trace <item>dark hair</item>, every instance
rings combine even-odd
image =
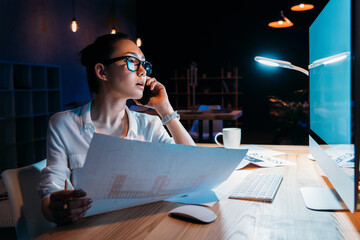
[[[108,59],[113,52],[114,48],[113,47],[116,42],[120,40],[127,39],[131,39],[128,35],[122,32],[115,34],[109,34],[103,35],[97,38],[95,42],[86,47],[80,51],[80,60],[82,65],[86,67],[87,74],[87,78],[89,89],[91,94],[93,93],[97,94],[99,90],[99,82],[94,71],[94,67],[96,63],[100,63]]]

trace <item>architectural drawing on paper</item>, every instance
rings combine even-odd
[[[128,175],[116,175],[113,183],[108,194],[108,198],[113,199],[136,198],[143,198],[154,197],[169,196],[192,191],[196,190],[198,186],[202,183],[206,176],[202,175],[192,179],[189,183],[187,187],[181,188],[174,188],[168,187],[172,179],[165,176],[158,176],[155,180],[153,185],[149,191],[131,191],[121,190]]]

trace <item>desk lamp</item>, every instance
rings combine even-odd
[[[293,65],[289,62],[280,60],[272,59],[259,56],[256,56],[254,60],[265,65],[276,67],[279,67],[286,68],[299,71],[309,76],[309,71],[308,71],[304,69]],[[324,65],[337,62],[345,59],[352,53],[349,51],[337,54],[314,61],[313,63],[308,66],[308,69],[310,69]],[[314,159],[310,153],[308,156],[309,159],[314,160]]]
[[[309,72],[306,70],[302,68],[292,65],[290,62],[279,60],[257,56],[256,55],[255,60],[255,61],[270,66],[286,68],[299,71],[309,76]],[[352,53],[350,51],[337,54],[314,61],[313,63],[308,66],[308,70],[319,66],[337,62],[342,60],[349,56]]]

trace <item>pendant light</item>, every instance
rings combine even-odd
[[[289,19],[284,16],[283,11],[281,11],[281,16],[283,19],[283,20],[281,19],[277,21],[271,22],[267,25],[270,27],[275,28],[285,28],[290,27],[294,25]]]
[[[137,38],[136,41],[137,46],[140,47],[141,47],[142,43],[142,40],[139,38]]]
[[[111,31],[111,34],[116,34],[115,23],[115,9],[114,0],[112,0],[111,4],[111,8],[112,22],[113,27]]]
[[[76,21],[75,14],[75,0],[73,0],[72,3],[73,13],[73,17],[72,22],[70,26],[70,27],[72,31],[72,32],[76,32],[79,28],[79,27]]]
[[[294,11],[305,11],[310,10],[314,8],[314,5],[309,3],[305,3],[303,0],[302,2],[298,4],[291,7],[291,10]]]

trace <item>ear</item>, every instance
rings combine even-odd
[[[107,76],[106,72],[105,67],[103,64],[99,63],[95,64],[94,68],[96,76],[101,80],[106,81],[107,81]]]

